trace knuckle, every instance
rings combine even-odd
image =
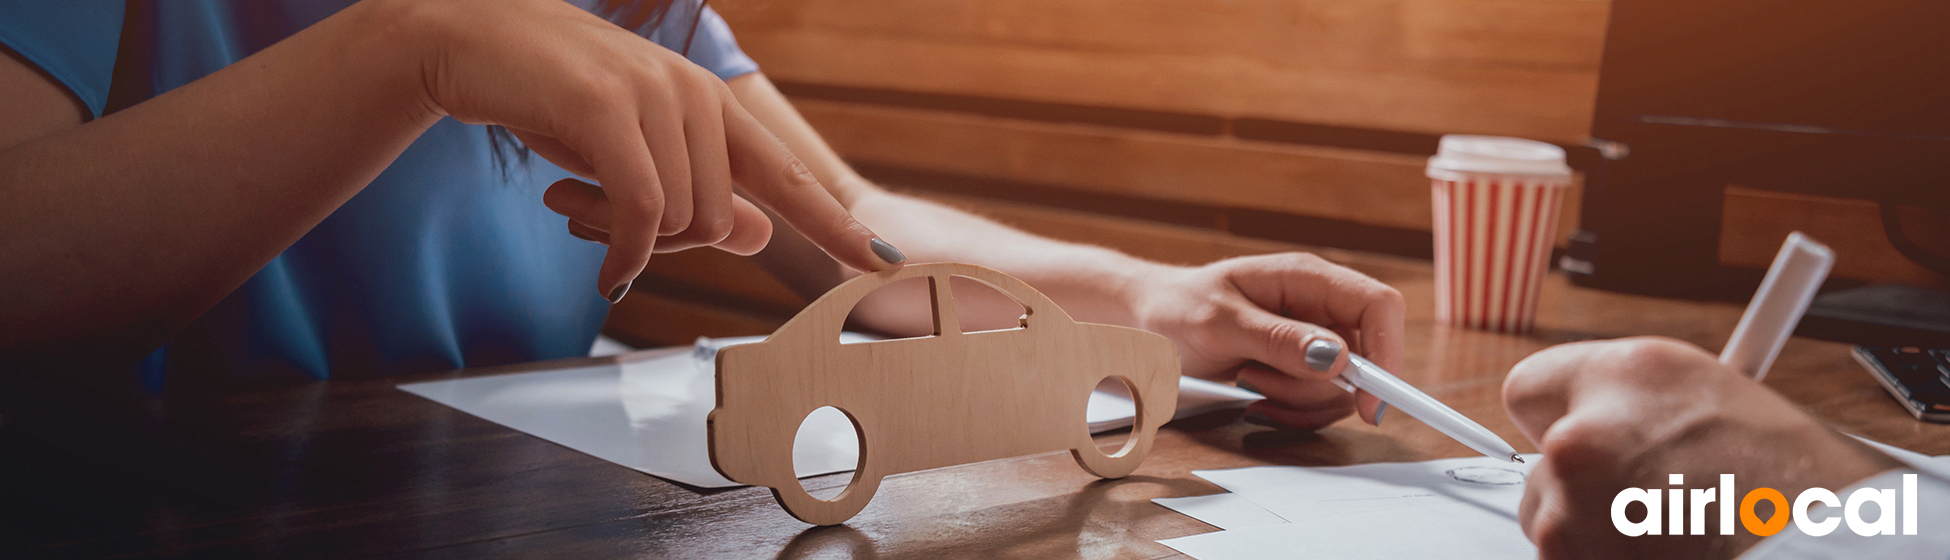
[[[655,196],[638,196],[634,197],[627,197],[620,200],[612,198],[612,202],[618,212],[634,213],[641,216],[662,216],[665,205],[661,197]]]
[[[1615,355],[1612,359],[1602,361],[1611,365],[1600,368],[1602,373],[1615,377],[1663,386],[1669,383],[1694,378],[1693,372],[1705,357],[1702,352],[1684,343],[1669,339],[1654,337],[1636,337],[1613,342]]]
[[[821,184],[809,168],[800,158],[788,151],[784,151],[782,146],[784,152],[783,161],[783,177],[787,186],[791,188],[818,188]]]
[[[1376,294],[1376,299],[1382,303],[1396,309],[1406,309],[1406,304],[1405,297],[1397,288],[1376,282],[1378,286]]]
[[[1501,396],[1507,410],[1514,411],[1536,409],[1535,404],[1542,398],[1541,384],[1531,375],[1524,372],[1523,361],[1516,365],[1505,378],[1501,391]]]
[[[686,230],[693,224],[694,212],[691,207],[679,204],[671,204],[663,206],[662,215],[662,221],[660,229],[667,233],[673,233]]]
[[[1554,472],[1569,477],[1593,476],[1608,471],[1621,464],[1621,452],[1634,437],[1629,428],[1609,422],[1587,420],[1579,417],[1566,417],[1552,426],[1539,443],[1539,449],[1553,465]]]
[[[1296,323],[1283,321],[1274,323],[1263,330],[1263,342],[1265,346],[1265,355],[1274,357],[1283,361],[1296,358],[1304,360],[1301,348],[1301,342],[1309,333]]]
[[[694,65],[686,65],[687,69],[675,78],[681,88],[693,100],[716,100],[729,97],[730,91],[723,81],[714,74],[700,66]]]
[[[1562,353],[1566,345],[1560,345],[1537,352],[1525,358],[1512,367],[1505,379],[1504,392],[1507,400],[1515,406],[1519,403],[1538,397],[1558,369],[1551,367],[1555,354]]]
[[[1339,266],[1313,252],[1294,251],[1280,255],[1282,263],[1287,269],[1317,273],[1331,269]]]
[[[1525,358],[1512,367],[1506,382],[1519,384],[1524,388],[1545,389],[1569,376],[1581,374],[1591,360],[1584,359],[1592,354],[1594,347],[1608,343],[1603,341],[1590,341],[1556,345],[1537,352]]]
[[[708,244],[715,244],[728,238],[733,229],[733,219],[729,214],[709,216],[693,221],[690,228],[700,240]]]

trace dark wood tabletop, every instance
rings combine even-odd
[[[1470,456],[1472,452],[1412,418],[1391,415],[1379,429],[1349,419],[1309,435],[1239,423],[1236,411],[1182,420],[1163,428],[1150,458],[1129,478],[1104,482],[1085,473],[1063,452],[891,476],[865,511],[842,527],[814,528],[788,517],[764,489],[697,490],[652,477],[399,391],[400,383],[560,367],[588,359],[378,379],[340,380],[231,391],[170,390],[164,397],[118,397],[22,389],[0,393],[0,557],[247,556],[323,557],[1020,558],[1165,558],[1179,555],[1154,541],[1217,530],[1151,503],[1151,498],[1211,494],[1221,490],[1191,475],[1192,470],[1268,465],[1335,465]],[[1400,288],[1409,299],[1408,364],[1398,374],[1494,430],[1524,452],[1535,450],[1512,425],[1499,402],[1500,383],[1510,366],[1538,349],[1568,341],[1647,334],[1671,335],[1717,351],[1738,319],[1740,305],[1656,299],[1576,288],[1554,274],[1546,283],[1537,334],[1510,336],[1444,328],[1433,323],[1432,273],[1427,263],[1349,254],[1337,258]],[[1950,454],[1950,426],[1921,423],[1906,415],[1838,344],[1798,338],[1789,343],[1765,383],[1846,431],[1929,454]],[[846,474],[808,479],[814,489],[845,485]]]

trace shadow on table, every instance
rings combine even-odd
[[[925,516],[894,519],[903,538],[881,540],[867,534],[876,528],[865,524],[866,531],[848,525],[808,528],[792,538],[774,558],[778,560],[835,557],[860,558],[950,556],[975,556],[991,558],[1092,557],[1106,556],[1098,548],[1131,545],[1133,538],[1110,538],[1102,533],[1126,533],[1149,516],[1176,515],[1150,502],[1151,497],[1206,492],[1210,488],[1194,480],[1131,475],[1123,479],[1091,481],[1074,494],[1016,503],[952,516]],[[1144,485],[1165,486],[1163,490],[1141,490]],[[1147,544],[1150,539],[1136,539]],[[980,517],[980,523],[969,522]]]
[[[872,538],[852,527],[844,525],[837,526],[818,526],[810,528],[793,537],[774,558],[778,560],[800,559],[822,557],[834,557],[833,552],[839,552],[838,557],[866,560],[878,559],[876,543]]]

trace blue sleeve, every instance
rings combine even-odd
[[[93,117],[101,117],[108,98],[124,17],[125,3],[121,0],[0,0],[0,43],[35,65],[61,83],[84,103]]]
[[[722,79],[727,80],[758,71],[758,65],[740,49],[728,25],[721,16],[706,5],[698,18],[696,30],[686,55],[690,60],[711,71]]]

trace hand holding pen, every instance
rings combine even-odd
[[[1332,382],[1350,362],[1342,356],[1360,352],[1384,367],[1400,367],[1406,357],[1403,339],[1405,304],[1398,291],[1377,280],[1307,253],[1285,253],[1229,259],[1198,267],[1148,267],[1133,269],[1126,291],[1134,298],[1135,326],[1164,335],[1178,344],[1183,374],[1206,379],[1232,380],[1268,398],[1247,408],[1249,420],[1296,429],[1313,429],[1329,425],[1354,413],[1370,423],[1378,421],[1382,402],[1365,392],[1349,393]]]

